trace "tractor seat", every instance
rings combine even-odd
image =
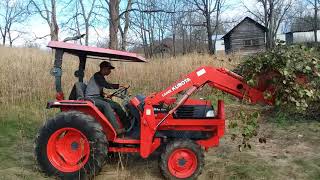
[[[73,87],[70,94],[69,99],[70,100],[75,100],[84,99],[85,97],[85,93],[87,86],[85,83],[81,82],[76,82]]]

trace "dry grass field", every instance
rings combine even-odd
[[[11,48],[0,47],[0,169],[0,179],[47,179],[36,168],[32,155],[33,151],[33,139],[40,125],[49,117],[57,111],[45,109],[46,102],[55,98],[53,77],[49,74],[53,61],[52,53],[35,49]],[[206,155],[206,164],[204,172],[199,179],[320,179],[320,126],[319,122],[309,122],[273,123],[267,122],[271,117],[266,113],[262,112],[260,134],[267,138],[267,144],[259,144],[256,139],[252,139],[253,149],[242,152],[238,152],[236,143],[231,141],[229,134],[223,138],[220,146],[209,151]],[[240,62],[240,57],[236,56],[227,57],[223,56],[214,57],[204,54],[190,54],[190,55],[164,59],[153,59],[148,63],[127,63],[113,62],[116,68],[110,77],[110,81],[131,84],[131,94],[147,94],[161,90],[167,87],[182,76],[200,66],[205,65],[220,67],[233,68]],[[95,179],[161,179],[157,164],[157,154],[145,160],[136,155],[122,156],[123,167],[117,162],[111,162],[106,165],[100,175]],[[249,111],[261,111],[259,107],[243,105],[217,91],[207,90],[201,96],[212,99],[223,98],[227,100],[227,112],[228,118],[232,118],[233,114],[240,109],[245,109]],[[73,84],[76,80],[73,75],[78,65],[76,58],[66,55],[63,65],[63,88],[67,97]],[[98,69],[99,62],[95,60],[89,60],[86,73],[85,81]]]

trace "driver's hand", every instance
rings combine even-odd
[[[119,86],[127,89],[131,86],[130,85],[124,84]]]
[[[113,95],[109,94],[104,97],[110,99],[113,97],[111,96]]]
[[[112,99],[110,98],[112,98],[111,94],[105,93],[104,94],[104,98]]]

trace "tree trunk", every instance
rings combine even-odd
[[[217,51],[216,48],[216,44],[218,33],[219,24],[220,8],[221,4],[220,0],[218,0],[217,3],[216,17],[215,32],[215,36],[213,44],[213,49],[215,55]]]
[[[153,42],[154,42],[153,38],[154,36],[153,35],[153,31],[152,29],[150,33],[150,31],[148,32],[149,44],[149,56],[152,57],[153,57],[153,47],[154,49]]]
[[[193,30],[191,25],[189,27],[189,41],[188,45],[189,43],[188,50],[189,53],[192,52],[192,30]],[[190,11],[188,14],[188,20],[191,24],[192,21],[192,17]]]
[[[208,42],[208,46],[209,54],[214,54],[213,44],[212,39],[212,34],[211,21],[210,14],[207,14],[207,18],[206,16],[207,22],[207,30]]]
[[[130,12],[132,8],[132,0],[128,0],[127,9],[126,13],[125,14],[125,25],[123,34],[122,39],[122,50],[126,50],[127,46],[127,36],[129,28],[130,22]]]
[[[80,26],[78,16],[75,17],[76,25],[76,30],[78,35],[82,34],[81,33],[80,30]],[[82,38],[80,38],[79,41],[80,45],[83,45],[82,40]],[[76,11],[77,9],[76,13],[78,13],[78,3],[76,3]]]
[[[155,42],[154,35],[154,20],[150,14],[147,21],[148,21],[148,30],[149,46],[149,56],[152,57],[153,57],[154,53],[154,40]]]
[[[314,9],[315,7],[314,20],[314,36],[315,42],[318,42],[317,32],[318,28],[318,0],[313,0],[315,1],[315,5]]]
[[[269,18],[270,23],[269,25],[270,29],[269,27],[270,31],[269,32],[270,34],[269,33],[270,42],[270,46],[271,50],[273,48],[275,44],[274,39],[274,32],[275,34],[274,29],[275,31],[274,27],[275,23],[274,16],[274,5],[273,0],[271,0],[269,6],[270,6],[269,13],[270,13]]]
[[[89,40],[89,26],[88,22],[86,22],[85,27],[86,34],[85,39],[85,45],[88,46]]]
[[[186,45],[185,40],[185,31],[186,30],[182,29],[182,36],[183,50],[183,55],[187,54],[186,53],[186,46],[185,43]]]
[[[270,31],[268,19],[268,9],[267,0],[264,0],[263,2],[262,0],[264,12],[264,24],[267,29],[265,41],[266,41],[266,48],[267,50],[270,49]]]
[[[109,28],[109,48],[112,49],[118,49],[118,36],[119,18],[119,0],[110,0],[109,3],[109,13],[110,17]]]
[[[83,1],[83,0],[78,0],[79,3],[81,8],[80,14],[82,15],[83,21],[84,23],[86,36],[85,37],[85,45],[88,46],[89,42],[89,36],[90,32],[89,27],[93,24],[90,24],[90,20],[93,13],[93,12],[95,5],[96,0],[92,0],[90,5],[92,6],[90,8],[87,13],[85,9],[86,9],[84,2]],[[77,17],[78,15],[76,15],[77,30],[78,32],[80,28],[79,26],[79,22]],[[76,13],[78,14],[78,9],[75,10],[77,10]],[[79,31],[78,34],[80,34]],[[78,4],[77,2],[76,5]],[[77,9],[77,6],[76,7]],[[80,40],[81,42],[81,39]]]
[[[173,55],[175,58],[176,54],[176,36],[174,31],[173,35],[173,39],[172,37],[173,41]]]
[[[144,49],[145,57],[150,58],[151,57],[147,42],[147,37],[146,30],[142,29],[141,28],[142,32],[143,44]]]
[[[164,30],[161,30],[161,45],[160,43],[161,47],[160,45],[161,51],[161,56],[163,59],[164,55],[165,48],[164,41]]]
[[[127,32],[124,32],[121,37],[122,37],[121,46],[121,50],[126,51],[127,47],[127,43],[128,45],[127,40]]]
[[[144,56],[147,57],[148,57],[147,49],[146,48],[145,41],[144,32],[142,28],[141,29],[141,33],[142,45],[144,53]]]
[[[8,35],[9,39],[9,44],[11,48],[13,44],[12,35],[11,37],[11,32],[9,31]]]
[[[215,37],[213,41],[213,51],[214,53],[212,54],[216,54],[217,51],[216,48],[217,34],[216,32]]]
[[[5,26],[4,31],[2,35],[2,44],[4,47],[6,43],[7,31],[7,30]]]
[[[190,25],[189,32],[189,46],[188,51],[191,52],[192,52],[192,28]]]
[[[59,37],[58,39],[59,29],[56,16],[56,0],[51,0],[52,11],[51,18],[51,28],[50,26],[51,32],[51,40],[56,41],[58,41]]]
[[[4,36],[2,36],[3,40],[2,38],[2,45],[5,46],[6,41],[6,37]]]

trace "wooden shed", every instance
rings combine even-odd
[[[235,27],[222,37],[224,40],[225,47],[225,51],[227,54],[234,53],[240,53],[244,55],[256,53],[265,50],[266,36],[267,28],[260,24],[254,20],[248,17],[247,17],[239,23]]]

